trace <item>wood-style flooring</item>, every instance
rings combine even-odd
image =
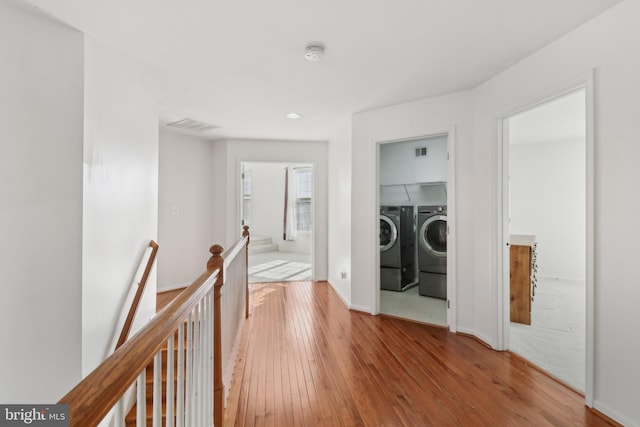
[[[583,397],[564,387],[509,353],[497,352],[468,337],[453,334],[444,329],[396,319],[349,311],[326,282],[290,282],[251,284],[251,316],[247,323],[227,407],[226,425],[249,426],[562,426],[592,426],[611,425],[583,405]]]

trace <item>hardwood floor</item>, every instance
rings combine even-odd
[[[247,324],[227,408],[227,425],[248,426],[405,426],[591,426],[612,425],[584,406],[583,398],[508,353],[496,352],[470,338],[453,334],[443,329],[386,317],[348,311],[326,282],[290,282],[251,284],[252,314]]]

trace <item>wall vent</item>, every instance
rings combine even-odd
[[[193,131],[198,132],[205,132],[211,130],[216,129],[220,127],[215,125],[203,122],[189,118],[185,118],[180,120],[169,123],[165,126],[181,129]]]
[[[424,147],[416,147],[415,150],[415,157],[426,157],[428,153],[428,150],[426,146],[422,146]]]

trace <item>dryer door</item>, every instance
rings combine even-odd
[[[384,252],[390,249],[395,243],[397,239],[398,235],[398,231],[396,226],[392,220],[388,217],[384,215],[380,215],[380,232],[379,236],[380,240],[380,252]]]
[[[425,220],[420,229],[419,234],[419,243],[424,250],[431,255],[437,257],[446,257],[447,253],[447,215],[433,215]]]

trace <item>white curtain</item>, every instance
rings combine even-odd
[[[296,202],[295,181],[295,174],[293,168],[287,167],[285,170],[285,200],[283,240],[293,241],[296,237],[296,228],[295,206]]]

